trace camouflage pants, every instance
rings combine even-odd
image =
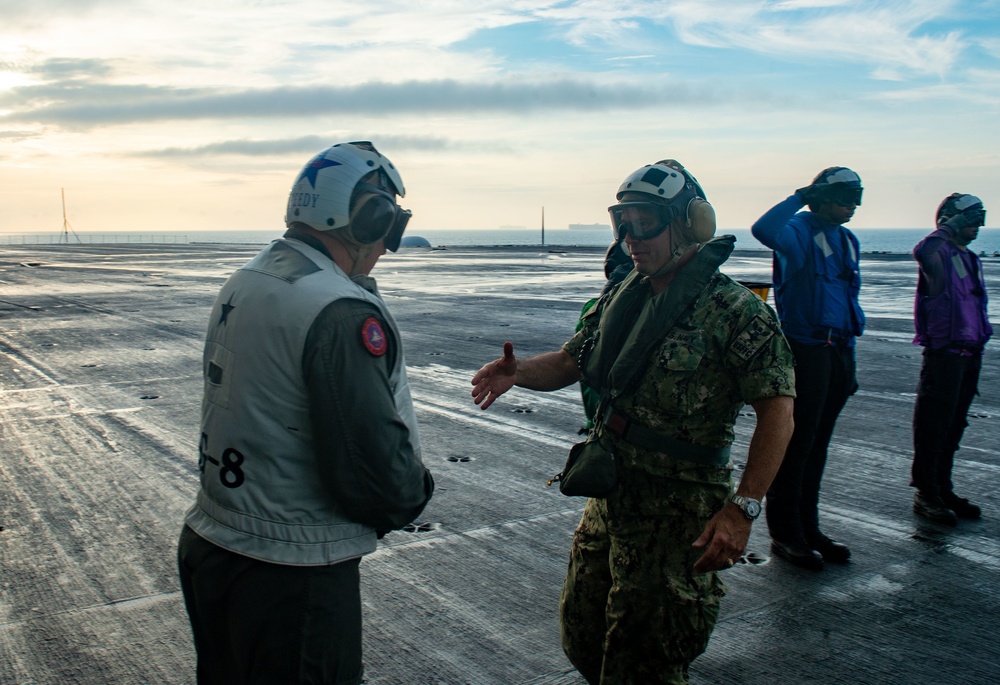
[[[691,547],[712,515],[722,507],[730,491],[727,483],[696,483],[638,475],[633,471],[623,474],[618,492],[606,500],[589,499],[575,534],[560,604],[562,641],[566,655],[591,685],[686,685],[690,663],[705,650],[718,615],[720,601],[727,588],[715,573],[697,574],[691,568],[702,552]]]

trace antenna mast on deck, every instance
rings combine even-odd
[[[67,217],[65,197],[65,193],[64,188],[61,188],[63,219],[63,230],[60,242],[69,244],[69,235],[71,232],[79,244],[81,241],[70,224]]]
[[[545,238],[544,215],[544,205],[541,211],[541,246],[545,246]]]

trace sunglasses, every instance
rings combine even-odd
[[[612,206],[608,208],[616,240],[623,240],[628,234],[637,240],[646,240],[654,238],[662,234],[679,215],[680,211],[677,207],[651,202],[624,202]]]

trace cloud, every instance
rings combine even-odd
[[[993,119],[1000,111],[1000,71],[978,70],[969,71],[967,81],[955,83],[937,83],[886,91],[870,96],[871,99],[892,104],[910,106],[916,103],[955,103],[954,107],[946,110],[948,116],[954,118],[958,111],[966,118],[973,114],[985,111]],[[962,109],[970,106],[975,108],[969,112]]]
[[[1000,59],[1000,38],[984,38],[977,41],[978,46],[995,59]]]
[[[75,79],[82,79],[91,80],[97,77],[107,77],[113,73],[112,63],[106,60],[92,58],[86,59],[54,58],[46,60],[40,63],[27,66],[22,69],[23,73],[32,75],[44,81]]]
[[[0,106],[13,109],[0,120],[77,128],[151,121],[313,116],[339,113],[399,115],[404,113],[441,114],[490,112],[516,114],[534,111],[607,111],[616,109],[719,104],[726,99],[722,94],[704,87],[678,82],[662,84],[611,82],[566,77],[532,83],[513,79],[482,83],[466,83],[448,79],[397,83],[375,82],[343,87],[331,86],[285,87],[240,90],[190,89],[138,85],[80,84],[59,82],[11,89],[0,97]]]
[[[177,158],[192,158],[222,155],[249,156],[281,155],[297,153],[313,153],[341,140],[358,140],[364,136],[340,135],[334,137],[313,135],[287,139],[253,140],[245,139],[222,141],[194,147],[180,148],[168,148],[133,153],[133,156],[144,157]],[[394,150],[441,151],[465,146],[441,137],[423,136],[379,135],[375,136],[378,146]]]
[[[537,11],[538,16],[565,24],[567,42],[578,45],[596,41],[646,49],[657,42],[665,50],[671,40],[648,29],[650,25],[672,30],[676,40],[691,46],[719,49],[741,49],[756,53],[816,62],[848,62],[866,66],[876,79],[885,74],[912,76],[939,76],[951,70],[967,43],[963,33],[953,30],[933,32],[928,27],[955,20],[955,0],[783,0],[767,2],[740,0],[676,0],[670,3],[626,2],[580,2]]]
[[[86,14],[95,8],[101,6],[127,6],[130,0],[0,0],[0,16],[4,17],[4,21],[46,19],[57,15],[62,17]]]
[[[951,31],[934,34],[922,33],[927,25],[949,17],[952,3],[939,0],[872,2],[792,2],[762,3],[728,2],[721,8],[717,2],[710,5],[688,1],[673,3],[671,13],[681,39],[688,43],[716,47],[737,47],[772,55],[796,56],[812,61],[846,61],[869,65],[873,71],[940,76],[952,67],[964,46],[960,32]]]
[[[0,140],[5,140],[9,142],[18,142],[38,137],[39,133],[31,131],[5,130],[0,130]]]

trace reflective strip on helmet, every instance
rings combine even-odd
[[[844,183],[861,185],[861,180],[857,173],[848,168],[842,168],[829,174],[823,179],[826,184],[831,184]]]
[[[977,196],[966,194],[956,199],[954,203],[954,208],[959,212],[963,212],[977,205],[983,205],[982,201]]]

